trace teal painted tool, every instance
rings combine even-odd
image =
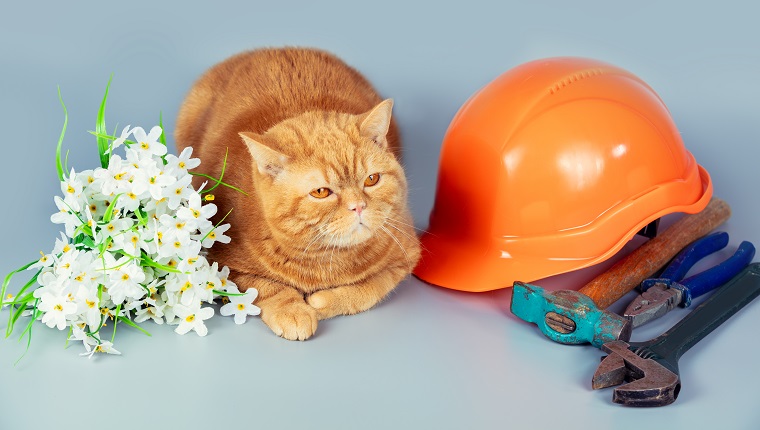
[[[511,311],[520,318],[528,322],[535,323],[546,336],[559,343],[570,344],[590,343],[599,349],[605,342],[616,340],[630,340],[632,326],[629,320],[611,312],[598,308],[588,296],[573,290],[564,290],[553,292],[546,292],[543,288],[533,285],[520,282],[514,282]]]

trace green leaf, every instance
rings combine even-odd
[[[233,297],[236,296],[243,296],[246,294],[244,293],[231,293],[224,291],[216,290],[212,290],[214,294],[221,296]]]
[[[160,111],[159,118],[159,125],[161,128],[162,132],[160,136],[159,137],[159,142],[163,144],[165,146],[167,146],[164,128],[162,120],[162,114]]]
[[[106,103],[113,75],[109,78],[103,98],[98,112],[96,126],[96,132],[99,134],[103,134],[107,133],[105,122],[105,115]],[[109,143],[108,139],[99,136],[97,139],[97,143],[99,155],[101,162],[101,167],[107,168],[110,160]]]
[[[39,302],[39,298],[35,302],[32,316],[26,328],[18,340],[21,341],[26,333],[27,337],[27,341],[26,348],[24,352],[14,364],[14,366],[18,364],[21,360],[26,355],[30,348],[32,335],[32,330],[33,324],[37,319],[40,315],[37,306]]]
[[[157,268],[163,270],[167,272],[176,273],[185,273],[177,269],[164,265],[158,263],[149,258],[147,254],[143,253],[141,258],[141,262],[145,265],[151,267]]]
[[[113,212],[115,208],[115,204],[119,198],[119,197],[124,194],[122,193],[116,195],[109,205],[103,216],[103,221],[108,224],[111,220],[113,216]]]
[[[7,286],[8,286],[13,276],[18,273],[27,270],[31,266],[39,261],[37,260],[31,262],[12,272],[5,276],[4,280],[0,289],[0,307],[2,306],[4,298],[5,298],[7,290]],[[34,279],[36,280],[36,275]]]
[[[64,122],[59,139],[56,149],[56,165],[58,176],[60,181],[64,181],[66,172],[63,170],[63,166],[61,162],[61,151],[62,145],[66,130],[68,121],[68,115],[67,110],[61,96],[60,87],[58,87],[58,97],[64,111]]]
[[[140,331],[146,335],[150,337],[152,337],[152,335],[147,331],[138,325],[128,318],[124,316],[119,316],[118,319],[131,327],[135,328]]]
[[[212,180],[216,182],[220,185],[227,187],[243,194],[247,196],[248,193],[234,186],[224,182],[218,179],[206,174],[195,172],[187,172],[191,174],[191,175],[203,177]],[[205,194],[209,192],[209,190],[202,190],[199,194]]]
[[[115,339],[117,324],[119,320],[120,319],[116,318],[114,318],[114,324],[112,336],[111,341],[111,343],[113,343]],[[116,310],[114,314],[118,318],[122,305],[121,304],[118,304]]]
[[[228,149],[227,147],[225,154],[225,156],[223,160],[223,164],[220,176],[216,181],[216,184],[209,189],[207,190],[202,191],[201,193],[209,193],[211,192],[219,186],[224,176],[226,170],[228,153]]]

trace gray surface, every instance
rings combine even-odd
[[[670,108],[689,149],[713,176],[716,194],[729,202],[735,213],[725,228],[732,236],[733,247],[743,238],[760,244],[758,185],[760,181],[760,83],[758,8],[750,2],[723,2],[706,7],[692,2],[545,2],[428,2],[312,2],[308,5],[218,1],[215,6],[134,1],[113,6],[100,2],[65,2],[4,6],[0,19],[0,115],[5,183],[0,273],[5,273],[50,249],[59,229],[48,221],[58,187],[52,156],[63,119],[55,89],[59,84],[71,116],[65,146],[71,150],[70,164],[81,169],[97,166],[94,139],[89,136],[108,75],[115,73],[107,114],[109,124],[153,126],[160,110],[171,130],[180,102],[193,81],[209,66],[240,50],[271,45],[309,45],[331,50],[366,74],[385,95],[395,98],[395,113],[403,132],[413,211],[419,226],[425,226],[432,203],[440,142],[450,118],[471,93],[511,67],[542,56],[571,55],[598,58],[633,71],[655,88]],[[757,327],[760,317],[760,304],[754,302],[682,358],[683,393],[673,406],[638,411],[610,404],[611,391],[592,392],[589,382],[601,354],[593,348],[560,346],[545,339],[535,328],[517,320],[508,312],[509,290],[475,295],[446,291],[409,279],[381,306],[365,314],[322,322],[315,338],[300,344],[277,339],[257,318],[237,327],[230,318],[213,317],[208,337],[176,336],[169,328],[149,325],[153,338],[125,329],[117,335],[122,357],[80,358],[78,345],[63,349],[64,334],[37,324],[30,353],[15,368],[13,364],[24,348],[13,339],[0,342],[0,428],[200,428],[210,426],[261,428],[539,428],[638,427],[758,429]],[[601,267],[551,279],[540,284],[579,286]],[[656,326],[642,328],[634,337],[642,340],[658,334],[683,315],[682,311]]]

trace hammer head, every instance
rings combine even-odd
[[[609,353],[598,367],[592,381],[592,389],[598,389],[623,384],[615,389],[613,395],[613,402],[629,406],[663,406],[675,402],[681,387],[679,376],[656,361],[652,359],[641,357],[629,349],[629,345],[622,341],[614,341],[603,345],[601,349]]]
[[[632,327],[629,320],[609,311],[598,308],[590,298],[576,291],[566,290],[548,292],[537,286],[516,281],[513,286],[513,292],[511,304],[511,312],[525,321],[535,323],[547,337],[557,342],[567,344],[575,344],[590,343],[599,349],[604,343],[616,340],[622,340],[626,341],[630,339]]]

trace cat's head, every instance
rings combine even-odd
[[[385,100],[368,112],[359,115],[331,112],[311,112],[283,121],[262,134],[240,133],[252,156],[255,186],[263,208],[264,217],[273,234],[295,246],[307,247],[315,250],[358,245],[388,229],[387,223],[406,211],[407,185],[402,167],[388,148],[387,136],[391,119],[392,100]]]

